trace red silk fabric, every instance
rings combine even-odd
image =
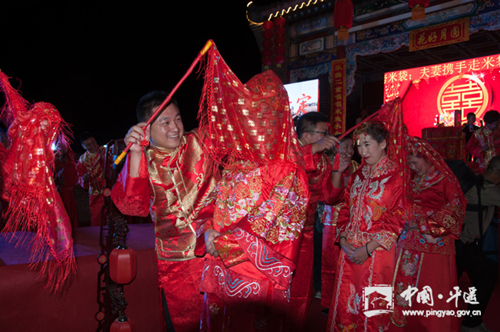
[[[230,325],[223,322],[246,322],[245,327],[259,326],[262,331],[276,331],[280,329],[288,311],[289,286],[296,263],[309,195],[303,161],[288,105],[288,96],[281,81],[273,72],[269,71],[257,75],[243,85],[213,46],[208,53],[203,94],[199,114],[201,130],[208,132],[209,136],[205,152],[226,169],[216,191],[217,197],[214,219],[214,229],[223,234],[213,242],[221,255],[216,259],[209,257],[205,266],[201,288],[206,293],[204,314],[202,322],[203,329],[215,331],[231,331]]]
[[[53,180],[54,168],[54,154],[51,147],[54,142],[64,145],[68,145],[65,133],[68,129],[66,124],[55,107],[51,103],[39,102],[30,106],[11,86],[6,75],[0,72],[0,85],[5,95],[7,101],[2,110],[2,118],[9,127],[8,134],[10,141],[10,147],[4,151],[1,173],[3,181],[2,198],[9,203],[5,214],[7,222],[3,231],[8,239],[21,245],[25,244],[23,238],[14,238],[12,233],[20,230],[35,232],[34,240],[30,243],[31,259],[34,266],[39,266],[50,287],[54,289],[61,287],[64,281],[75,268],[75,262],[73,254],[73,241],[71,235],[71,224]]]
[[[260,163],[270,164],[288,162],[295,164],[302,163],[299,144],[295,132],[289,106],[288,94],[279,78],[271,70],[255,76],[244,85],[222,59],[214,44],[208,52],[207,66],[205,76],[205,83],[199,112],[200,128],[209,133],[208,150],[213,159],[224,165],[229,165],[229,157],[233,157],[238,160],[252,161]]]

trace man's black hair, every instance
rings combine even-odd
[[[90,138],[94,137],[94,136],[91,132],[87,131],[83,132],[80,136],[80,140],[81,144],[84,144],[82,143]]]
[[[489,110],[491,111],[486,112],[484,116],[483,117],[484,122],[488,124],[499,121],[500,119],[500,114],[498,111],[494,110]]]
[[[474,117],[476,116],[474,112],[469,112],[468,114],[467,112],[466,118],[469,119],[469,117],[475,116]]]
[[[167,98],[168,94],[164,91],[155,90],[148,93],[141,97],[137,105],[136,110],[136,115],[139,122],[147,122],[153,113],[155,109],[161,105],[166,98]],[[165,107],[165,108],[172,104],[179,108],[176,99],[172,98],[169,103]]]
[[[296,129],[297,135],[299,139],[302,137],[303,133],[309,130],[313,130],[315,129],[317,124],[320,123],[324,122],[328,122],[327,116],[322,113],[318,112],[310,112],[305,114],[304,114],[298,119]]]

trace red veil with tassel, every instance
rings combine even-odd
[[[2,235],[19,246],[27,246],[31,253],[31,267],[40,269],[41,276],[47,278],[47,286],[54,290],[58,290],[71,272],[76,268],[73,252],[73,241],[71,235],[71,224],[53,180],[54,170],[54,154],[51,148],[53,143],[68,145],[69,126],[62,118],[56,108],[51,103],[39,102],[31,105],[10,85],[8,76],[0,71],[0,86],[4,93],[6,102],[1,111],[2,120],[8,128],[9,146],[2,151],[0,172],[2,177],[2,200],[8,202],[4,215],[6,222]]]

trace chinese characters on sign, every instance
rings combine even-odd
[[[458,75],[451,78],[444,83],[438,95],[438,100],[437,104],[439,113],[442,115],[452,115],[457,109],[462,111],[465,114],[471,112],[478,115],[483,114],[489,104],[489,95],[488,90],[481,78],[475,75]],[[453,123],[450,119],[448,122]]]
[[[469,40],[469,18],[466,18],[454,21],[428,27],[411,31],[409,35],[410,41],[409,50],[410,52],[456,43]]]
[[[392,72],[385,73],[384,78],[384,85],[390,84],[401,83],[409,80],[414,81],[424,80],[444,76],[459,75],[463,75],[475,72],[489,71],[500,68],[500,54],[494,55],[476,58],[453,62],[415,68]]]
[[[416,301],[422,304],[426,304],[430,306],[434,306],[434,296],[432,290],[429,286],[424,286],[420,292],[417,287],[408,286],[406,290],[401,293],[401,297],[408,302],[409,307],[411,307],[413,298],[416,294]],[[465,292],[461,291],[459,287],[455,286],[449,293],[450,296],[446,299],[446,302],[454,301],[456,309],[458,306],[458,299],[462,296],[465,303],[470,304],[480,304],[477,302],[476,293],[477,289],[474,287],[469,287],[469,292]],[[438,294],[437,297],[439,300],[443,300],[444,296],[442,294]]]
[[[458,309],[459,305],[458,301],[461,297],[466,304],[480,304],[477,300],[476,287],[469,287],[468,291],[463,291],[456,285],[449,293],[447,298],[442,294],[434,294],[430,286],[423,286],[420,290],[416,287],[408,286],[408,288],[395,297],[402,299],[397,301],[402,305],[400,301],[405,301],[402,312],[403,315],[429,317],[435,316],[440,317],[451,316],[455,317],[474,316],[481,316],[481,310],[456,310],[439,309],[439,301],[446,301],[446,303],[452,302],[455,306]],[[365,287],[361,298],[364,305],[364,316],[371,317],[378,315],[393,313],[394,309],[393,293],[394,289],[391,285],[372,285],[374,286]],[[411,311],[412,305],[416,303],[428,305],[429,309],[425,310],[419,309]],[[436,308],[433,307],[437,304]]]
[[[487,86],[484,79],[485,75],[492,74],[500,68],[500,55],[493,55],[483,57],[410,69],[393,72],[385,73],[384,78],[384,86],[385,102],[400,96],[403,84],[410,81],[417,85],[421,82],[427,82],[431,79],[445,77],[451,77],[446,81],[444,81],[437,97],[436,103],[438,112],[443,115],[451,114],[460,108],[463,115],[473,111],[479,118],[490,104],[490,97]]]
[[[346,120],[346,59],[341,59],[332,61],[332,90],[331,94],[332,106],[331,117],[330,121],[333,132],[332,134],[335,135],[342,134],[346,129],[345,127],[346,123],[345,118]]]

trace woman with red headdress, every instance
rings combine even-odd
[[[210,255],[206,259],[200,288],[205,294],[201,325],[202,331],[282,331],[286,323],[290,305],[290,285],[297,262],[309,195],[307,176],[305,172],[298,139],[293,129],[293,124],[288,104],[288,95],[280,79],[271,71],[266,71],[253,77],[243,85],[223,60],[216,48],[212,47],[209,52],[208,68],[206,73],[204,91],[199,116],[201,120],[200,128],[208,132],[210,139],[206,145],[206,151],[216,163],[225,167],[215,191],[217,197],[213,217],[213,228],[205,233],[206,250]]]
[[[358,151],[363,160],[361,165],[350,178],[345,191],[345,204],[340,211],[337,223],[337,233],[341,251],[337,266],[337,274],[330,308],[327,331],[376,331],[388,329],[390,323],[388,314],[377,314],[384,311],[390,303],[392,276],[395,263],[396,241],[404,224],[404,197],[403,182],[399,165],[388,157],[387,148],[396,139],[389,136],[389,132],[383,123],[378,121],[367,121],[355,131],[354,136]],[[399,105],[389,104],[389,109]],[[386,287],[375,288],[382,285]]]
[[[395,326],[402,328],[406,331],[459,331],[459,318],[450,315],[442,317],[434,316],[427,317],[404,315],[402,310],[446,310],[450,312],[457,309],[455,301],[448,301],[448,297],[438,298],[439,294],[450,294],[457,285],[457,278],[455,256],[455,240],[459,239],[464,217],[466,202],[457,179],[440,155],[425,141],[416,137],[408,137],[406,146],[409,168],[414,172],[410,183],[413,201],[412,212],[398,243],[398,259],[394,277],[395,309],[391,315],[391,319]],[[393,326],[392,330],[402,330]],[[424,299],[418,302],[417,297]]]

